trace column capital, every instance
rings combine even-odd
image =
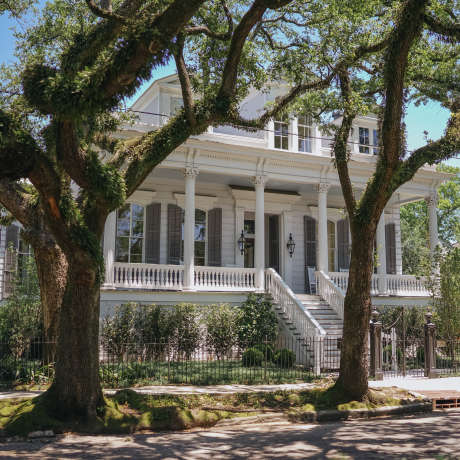
[[[190,166],[186,166],[184,169],[184,176],[187,177],[196,177],[199,173],[199,168]]]
[[[324,182],[320,182],[322,183],[317,184],[317,191],[320,193],[327,193],[331,185],[331,184]]]
[[[251,182],[255,185],[261,185],[265,186],[268,180],[268,177],[265,175],[260,174],[251,178]]]
[[[425,200],[428,206],[437,206],[438,200],[438,195],[436,191],[432,191],[429,195],[425,197]]]

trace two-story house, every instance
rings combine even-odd
[[[115,305],[128,301],[143,303],[174,304],[185,302],[208,304],[223,302],[236,305],[242,302],[250,291],[267,292],[273,296],[285,328],[296,334],[340,336],[344,294],[347,286],[351,241],[345,206],[337,173],[331,161],[330,141],[307,116],[294,116],[270,122],[266,128],[253,133],[226,126],[212,127],[204,134],[190,138],[155,169],[121,209],[107,217],[103,245],[107,277],[101,291],[101,311],[103,315]],[[378,256],[372,287],[373,303],[377,305],[423,305],[429,296],[422,280],[402,273],[400,221],[399,207],[405,203],[426,199],[429,205],[431,248],[437,245],[436,187],[449,176],[429,167],[424,167],[392,197],[379,224],[376,240]],[[182,106],[181,91],[175,74],[154,82],[131,107],[138,119],[118,133],[125,138],[139,136],[162,125]],[[358,191],[364,187],[375,166],[378,141],[376,117],[356,117],[350,142],[351,156],[349,167],[354,186]],[[249,117],[258,113],[283,91],[281,86],[265,92],[252,91],[241,105],[242,115]],[[0,265],[7,238],[3,230],[0,245]]]

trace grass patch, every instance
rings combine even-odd
[[[66,422],[53,418],[47,413],[42,396],[28,400],[0,400],[0,429],[5,433],[12,435],[26,435],[32,431],[51,429],[58,433],[64,432],[99,433],[130,433],[141,430],[151,430],[156,431],[189,429],[195,427],[209,427],[223,419],[248,415],[264,412],[278,412],[300,416],[304,412],[331,409],[346,410],[360,408],[374,408],[379,406],[404,404],[408,399],[412,399],[407,391],[395,388],[387,388],[380,390],[371,390],[369,398],[366,402],[348,401],[332,387],[323,387],[318,389],[299,391],[286,391],[216,395],[203,394],[178,396],[168,395],[143,395],[131,390],[122,390],[107,399],[107,406],[104,414],[90,424],[79,421]]]

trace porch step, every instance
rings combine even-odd
[[[343,320],[340,319],[335,311],[330,307],[328,303],[323,300],[318,296],[302,294],[298,294],[297,296],[302,303],[304,307],[320,325],[325,331],[327,335],[326,338],[342,338]],[[340,354],[339,350],[331,350],[334,356],[339,355]],[[336,341],[333,346],[331,341],[331,346],[337,347]]]

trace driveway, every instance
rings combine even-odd
[[[84,436],[70,435],[57,438],[48,443],[38,441],[6,444],[0,445],[0,458],[49,459],[182,459],[193,460],[213,458],[217,460],[238,459],[339,459],[432,459],[443,460],[460,458],[460,410],[454,410],[409,417],[366,420],[316,425],[289,424],[284,422],[223,427],[185,432],[136,434],[132,436]]]

